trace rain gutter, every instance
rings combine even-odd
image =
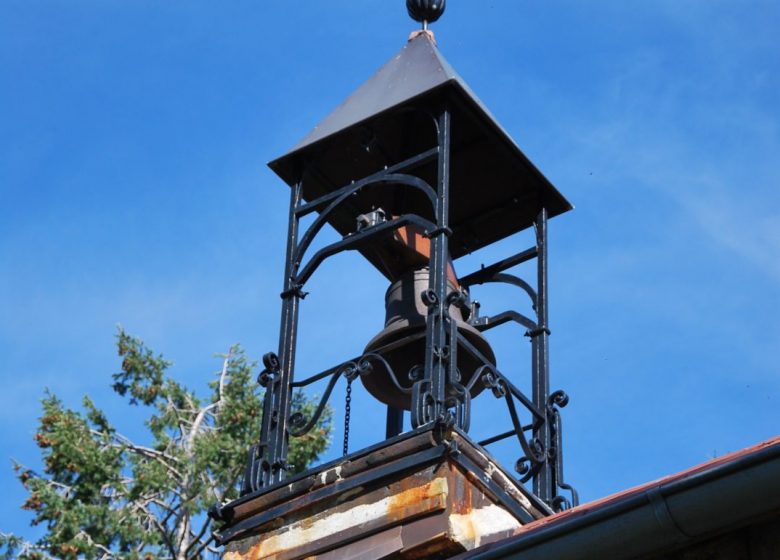
[[[457,556],[458,560],[518,559],[527,560],[574,560],[595,559],[626,560],[640,558],[674,549],[703,540],[710,536],[725,533],[772,514],[780,514],[780,438],[775,438],[751,448],[722,457],[689,470],[562,513],[528,525],[520,534]]]

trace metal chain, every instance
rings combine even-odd
[[[347,383],[345,402],[344,434],[343,447],[343,454],[345,457],[348,453],[350,420],[351,412],[351,394],[352,390],[351,386],[352,382],[350,378]]]

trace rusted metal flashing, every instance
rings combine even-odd
[[[430,429],[417,429],[397,436],[319,466],[314,470],[310,470],[293,476],[259,491],[245,495],[221,507],[219,516],[229,520],[229,526],[246,517],[248,512],[253,512],[270,507],[333,481],[339,477],[344,478],[360,472],[376,464],[389,462],[401,456],[407,456],[421,450],[430,449],[432,445]],[[321,473],[329,473],[323,481]]]
[[[353,541],[357,536],[369,534],[404,521],[411,521],[422,516],[444,510],[448,493],[447,479],[441,475],[426,483],[427,476],[418,476],[406,480],[404,484],[381,488],[339,505],[287,522],[289,518],[282,518],[286,523],[279,529],[271,530],[259,537],[247,539],[223,556],[225,560],[236,560],[246,558],[272,558],[284,559],[310,555],[319,551],[326,550],[341,543]],[[403,487],[411,483],[409,488]]]
[[[532,495],[503,471],[485,451],[455,431],[438,444],[430,431],[422,431],[366,453],[359,453],[305,474],[286,485],[280,485],[222,508],[231,512],[232,519],[216,534],[226,546],[224,560],[323,558],[426,558],[435,555],[450,555],[505,538],[517,532],[524,524],[550,514]]]

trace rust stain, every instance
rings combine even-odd
[[[242,552],[227,551],[222,560],[258,560],[262,558],[289,557],[296,556],[294,551],[305,545],[326,541],[334,535],[348,531],[356,531],[370,523],[378,527],[392,525],[426,514],[445,509],[448,490],[447,478],[441,477],[421,485],[417,478],[418,485],[408,488],[411,481],[403,481],[407,484],[393,485],[389,491],[397,493],[369,502],[358,500],[342,511],[325,510],[314,515],[301,518],[291,522],[283,529],[261,536],[249,549]]]
[[[474,490],[472,483],[465,477],[461,476],[453,476],[456,486],[456,491],[454,494],[452,501],[453,506],[452,509],[453,513],[460,514],[467,514],[475,507],[473,494]]]
[[[417,513],[444,506],[448,490],[447,478],[439,477],[424,485],[405,489],[389,497],[387,512],[388,517],[395,522],[405,519],[411,514]],[[400,484],[401,488],[406,485]]]
[[[403,491],[390,497],[389,509],[401,508],[418,503],[421,500],[441,493],[441,482],[445,479],[437,479],[424,485],[403,490]]]
[[[304,517],[295,520],[296,524],[303,530],[311,529],[314,524],[318,519],[322,517],[322,515],[316,515],[312,516]]]

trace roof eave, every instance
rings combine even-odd
[[[519,559],[526,560],[580,560],[584,558],[609,558],[613,560],[629,560],[666,552],[742,526],[780,510],[780,436],[750,448],[683,472],[571,510],[526,526],[519,535],[457,556],[457,560]]]

